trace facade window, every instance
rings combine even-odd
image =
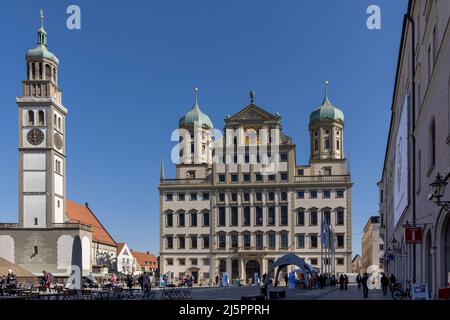
[[[318,141],[316,138],[314,141],[314,152],[318,152],[318,148],[319,150],[318,145]]]
[[[297,175],[302,176],[304,175],[304,169],[298,169],[297,171]]]
[[[313,234],[311,234],[310,237],[310,248],[317,248],[318,246],[318,240],[317,235]]]
[[[250,161],[249,155],[247,154],[245,154],[244,159],[245,163],[249,163]]]
[[[435,165],[436,161],[436,132],[435,125],[435,121],[434,117],[431,121],[431,122],[429,130],[429,148],[430,154],[429,158],[430,162],[430,168]]]
[[[204,235],[203,237],[202,235],[203,243],[203,248],[205,249],[209,249],[210,245],[209,237],[208,235]]]
[[[231,248],[238,248],[238,234],[234,233],[233,234],[232,233],[230,237],[231,239]]]
[[[297,211],[297,225],[300,226],[304,226],[305,222],[305,212],[301,210],[302,211]]]
[[[288,174],[286,173],[281,173],[280,176],[280,180],[284,182],[286,182],[288,179]]]
[[[323,212],[324,216],[324,220],[329,226],[331,223],[331,212],[328,210]]]
[[[180,193],[179,195],[178,193],[178,201],[184,201],[185,199],[185,194],[184,193]]]
[[[185,266],[186,264],[186,259],[184,258],[179,258],[178,261],[180,266]]]
[[[280,225],[283,226],[287,226],[288,224],[288,207],[286,206],[281,206],[280,209]]]
[[[250,200],[250,194],[248,193],[244,193],[243,196],[245,202],[249,202]]]
[[[30,110],[28,112],[28,124],[29,126],[33,126],[35,124],[34,115],[34,111]]]
[[[173,194],[169,193],[167,193],[166,196],[166,201],[173,201]]]
[[[249,234],[244,234],[243,236],[244,244],[244,248],[250,248],[251,246],[251,235]]]
[[[171,236],[167,236],[166,241],[166,245],[167,249],[173,249],[173,237]]]
[[[262,201],[262,194],[260,193],[256,193],[256,201]]]
[[[203,193],[202,195],[202,199],[205,200],[209,200],[209,193]]]
[[[238,226],[238,207],[231,207],[231,219],[230,226]]]
[[[225,200],[225,194],[224,193],[220,193],[219,196],[219,200],[220,202],[224,202]]]
[[[44,115],[44,111],[40,110],[38,113],[38,121],[39,125],[43,126],[45,123]]]
[[[231,174],[231,182],[237,182],[238,180],[238,175],[236,174]]]
[[[167,213],[166,216],[166,226],[169,227],[173,227],[173,214],[171,213]]]
[[[310,199],[317,199],[317,191],[313,190],[311,191],[310,192]]]
[[[384,250],[384,244],[380,243],[382,244],[379,244],[379,250],[382,251]]]
[[[231,196],[231,201],[233,202],[237,202],[237,193],[232,193]]]
[[[257,182],[261,182],[262,180],[262,175],[258,173],[256,173],[255,178],[255,179]]]
[[[344,235],[340,234],[342,235],[338,235],[336,236],[337,248],[344,248]]]
[[[269,249],[275,249],[276,245],[276,238],[274,233],[269,233],[268,236],[268,245]]]
[[[316,226],[318,223],[317,210],[313,209],[312,211],[311,209],[310,216],[310,225],[312,226]]]
[[[318,265],[318,259],[316,258],[311,258],[310,261],[311,265]]]
[[[336,258],[336,264],[339,265],[344,265],[344,258]]]
[[[327,137],[325,140],[325,149],[330,149],[330,141]]]
[[[280,234],[280,244],[281,248],[286,249],[289,247],[288,238],[288,233],[284,232]]]
[[[336,220],[336,224],[339,225],[344,225],[344,212],[343,210],[339,210],[337,211]]]
[[[337,190],[336,193],[336,198],[343,198],[344,196],[344,191],[342,190]]]
[[[263,235],[261,234],[256,234],[255,237],[255,245],[257,249],[262,249],[263,247]]]
[[[220,234],[219,236],[218,234],[218,239],[219,249],[225,249],[226,247],[226,238],[225,234]]]
[[[288,154],[286,153],[281,153],[280,156],[280,162],[287,162],[288,160]]]
[[[34,225],[37,226],[38,224],[38,218],[34,218]]]
[[[323,198],[330,198],[330,191],[328,190],[324,190],[323,193]]]
[[[208,266],[210,265],[210,259],[208,258],[204,258],[202,259],[203,265]]]
[[[173,266],[173,258],[170,258],[166,259],[166,264],[169,266]]]
[[[193,249],[197,249],[197,236],[191,236],[191,248]]]
[[[250,218],[251,216],[250,211],[250,207],[245,207],[243,208],[244,212],[243,226],[250,226]]]
[[[178,226],[181,227],[185,227],[185,216],[184,212],[180,212],[178,215]]]
[[[339,150],[340,150],[340,140],[338,139],[336,139],[336,149]]]
[[[287,201],[287,193],[286,192],[282,192],[280,196],[281,197],[281,201]]]
[[[263,224],[263,208],[261,207],[255,207],[255,226],[262,226]]]
[[[275,175],[268,175],[268,181],[275,181]]]
[[[195,266],[198,265],[198,259],[196,258],[191,258],[191,265]]]
[[[196,227],[197,225],[197,214],[196,212],[192,212],[191,215],[191,227]]]
[[[304,199],[304,191],[297,191],[297,198],[300,199]]]
[[[219,181],[220,182],[225,182],[226,180],[226,178],[224,174],[220,174],[218,175]]]
[[[190,200],[192,201],[196,201],[197,199],[197,193],[191,193],[190,196]]]
[[[243,177],[243,181],[245,182],[249,182],[250,180],[250,174],[244,174]]]
[[[269,192],[268,195],[268,201],[274,201],[274,193],[273,192]]]
[[[218,224],[219,227],[224,227],[226,224],[226,208],[224,207],[219,207]]]
[[[205,211],[204,213],[203,211],[203,226],[205,227],[209,227],[210,223],[210,213]]]
[[[298,234],[297,237],[297,248],[300,249],[306,248],[305,247],[305,235],[303,234]]]
[[[269,207],[268,208],[268,225],[270,226],[274,226],[275,224],[275,207],[271,206]]]
[[[185,238],[186,237],[182,236],[177,237],[179,238],[179,249],[185,249]]]

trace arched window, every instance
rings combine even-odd
[[[28,113],[28,125],[34,125],[35,121],[34,123],[34,112],[33,110],[29,110]]]
[[[32,79],[35,79],[36,75],[35,64],[33,63],[31,63],[32,71]]]
[[[58,129],[62,130],[60,129],[62,128],[61,125],[61,119],[62,118],[58,117]]]
[[[56,128],[57,122],[57,117],[58,116],[54,115],[54,123],[53,123]]]
[[[45,124],[44,115],[44,111],[40,110],[38,113],[38,121],[39,125],[43,125],[42,126]]]
[[[56,83],[56,68],[53,68],[53,79]]]
[[[325,140],[325,149],[330,149],[330,141],[327,137]]]
[[[340,150],[340,143],[339,139],[336,139],[336,149],[339,150]]]
[[[51,68],[47,63],[45,66],[45,71],[46,79],[51,79]]]
[[[430,167],[435,165],[436,161],[436,136],[435,121],[434,117],[433,117],[430,124],[429,131],[429,155]]]
[[[42,63],[39,63],[39,79],[42,79],[43,77],[43,67]]]
[[[202,152],[204,156],[206,153],[206,147],[204,144],[202,147]]]

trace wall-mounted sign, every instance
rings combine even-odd
[[[422,234],[423,236],[422,228],[412,227],[407,227],[404,229],[405,243],[408,244],[418,244],[422,243]]]

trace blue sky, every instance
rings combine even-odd
[[[193,106],[193,87],[200,87],[200,108],[211,117],[215,127],[223,129],[225,115],[235,113],[249,103],[248,93],[251,88],[256,91],[256,104],[273,113],[281,114],[284,133],[292,137],[297,146],[297,163],[306,164],[309,158],[308,116],[323,100],[323,81],[328,79],[330,100],[345,112],[345,152],[350,152],[353,181],[353,252],[359,254],[362,230],[369,216],[378,213],[377,183],[383,163],[403,15],[407,6],[407,0],[285,1],[240,0],[146,1],[7,1],[0,2],[0,27],[2,31],[0,58],[3,62],[0,83],[1,124],[0,129],[0,222],[14,222],[18,220],[17,179],[17,108],[14,97],[21,95],[21,84],[26,72],[24,57],[27,49],[35,47],[40,8],[44,9],[49,48],[60,60],[59,84],[63,92],[63,102],[69,109],[67,128],[67,186],[69,198],[80,203],[87,202],[117,242],[128,242],[132,249],[159,252],[159,205],[158,201],[159,163],[162,156],[166,159],[166,176],[174,177],[174,167],[169,163],[171,147],[170,134],[176,127],[179,118]],[[369,30],[366,26],[366,9],[372,3],[381,7],[382,30]],[[66,25],[66,9],[72,3],[81,7],[81,30],[67,30]]]

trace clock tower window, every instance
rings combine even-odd
[[[38,113],[38,119],[39,125],[43,125],[42,126],[45,124],[44,115],[44,111],[40,110]]]
[[[29,110],[28,113],[28,125],[32,126],[33,124],[34,126],[34,112],[33,110]]]

